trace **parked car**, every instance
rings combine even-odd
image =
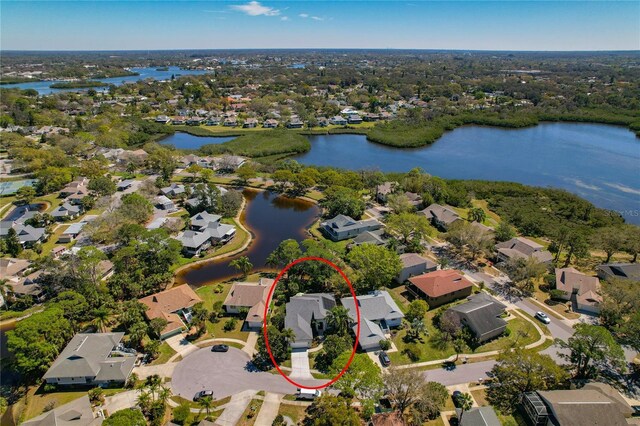
[[[388,355],[385,351],[381,351],[379,354],[379,359],[381,363],[384,367],[388,367],[391,363],[391,361]]]
[[[535,313],[535,318],[545,324],[549,324],[551,322],[549,318],[544,312],[539,311]]]
[[[322,392],[320,390],[314,389],[298,388],[297,390],[296,397],[297,399],[301,399],[312,400],[321,396]]]
[[[197,392],[193,399],[196,402],[206,397],[212,397],[213,399],[213,391],[211,390],[205,390]]]
[[[229,346],[227,345],[221,344],[219,345],[214,345],[211,347],[211,351],[214,352],[226,352],[229,350]]]

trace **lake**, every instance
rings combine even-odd
[[[177,77],[181,75],[201,75],[212,71],[202,70],[187,70],[175,67],[170,67],[166,70],[159,70],[153,67],[137,68],[130,68],[130,70],[139,74],[134,76],[126,76],[102,79],[97,79],[105,83],[105,87],[99,87],[93,88],[97,91],[104,90],[111,84],[118,86],[124,83],[128,83],[135,82],[146,79],[163,80],[169,80],[173,76]],[[33,89],[37,90],[40,95],[45,95],[60,92],[70,92],[85,91],[89,88],[60,89],[50,88],[51,85],[60,81],[53,80],[49,81],[40,81],[1,85],[0,88],[10,88]]]
[[[403,172],[419,166],[431,174],[445,178],[511,181],[536,186],[562,188],[589,200],[598,207],[619,211],[630,223],[640,223],[640,140],[627,128],[607,125],[578,123],[544,123],[536,126],[522,129],[506,129],[491,127],[465,126],[446,133],[432,145],[420,148],[400,149],[369,142],[363,135],[333,135],[311,136],[312,147],[309,152],[295,157],[297,161],[307,165],[330,166],[348,169],[377,169],[387,172]]]
[[[159,144],[173,146],[178,149],[191,149],[195,150],[198,149],[204,145],[213,144],[221,144],[232,140],[236,138],[236,136],[228,137],[206,137],[196,136],[182,132],[175,132],[175,133],[161,140]]]
[[[180,271],[176,276],[176,283],[187,283],[193,286],[200,286],[213,281],[220,281],[239,275],[236,269],[229,267],[229,261],[242,256],[248,256],[255,270],[266,270],[266,260],[268,256],[283,240],[290,239],[301,241],[308,237],[306,229],[320,216],[320,209],[312,203],[297,199],[292,199],[280,196],[268,191],[247,190],[242,192],[248,202],[243,217],[243,223],[252,233],[254,238],[247,250],[232,257],[202,263]]]

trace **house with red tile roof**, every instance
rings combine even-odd
[[[430,308],[437,307],[455,300],[468,297],[472,291],[473,283],[463,276],[462,273],[456,270],[439,270],[408,278],[410,284],[406,287],[418,297],[422,298],[428,303]]]

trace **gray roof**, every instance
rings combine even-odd
[[[430,205],[426,208],[419,212],[425,215],[429,219],[434,219],[447,225],[449,225],[461,219],[457,212],[447,206],[443,206],[435,203]]]
[[[228,224],[223,224],[219,222],[210,222],[202,231],[203,233],[208,235],[210,238],[217,239],[221,239],[226,236],[235,233],[235,226]]]
[[[366,244],[383,245],[387,242],[382,237],[384,230],[378,230],[376,231],[366,231],[360,234],[353,239],[353,244],[357,245]]]
[[[539,391],[537,392],[544,402],[551,410],[553,416],[559,425],[566,426],[575,426],[592,425],[623,426],[627,425],[626,419],[618,407],[618,403],[597,390],[589,389],[581,389],[577,390],[567,390]]]
[[[404,269],[410,267],[423,264],[427,266],[425,268],[430,269],[434,268],[438,265],[433,261],[423,257],[417,253],[404,253],[399,256]]]
[[[17,235],[18,239],[21,244],[38,241],[45,235],[46,229],[44,228],[36,228],[30,225],[16,224],[12,222],[4,221],[0,223],[0,236],[4,237],[8,235],[9,229],[13,228]]]
[[[484,406],[482,407],[476,407],[466,411],[463,413],[459,423],[460,426],[500,426],[502,425],[492,406]],[[458,412],[459,408],[455,411]]]
[[[71,224],[63,233],[63,234],[70,235],[76,235],[80,233],[85,225],[86,225],[86,222],[82,221],[84,222],[75,223]]]
[[[387,320],[391,320],[403,318],[405,316],[387,291],[376,291],[366,295],[357,296],[358,305],[361,318],[373,321]],[[356,321],[356,314],[355,305],[353,297],[346,297],[341,299],[342,305],[347,308],[352,319]]]
[[[181,243],[184,247],[197,249],[203,244],[210,238],[208,234],[203,232],[199,232],[191,230],[187,230],[178,235],[176,239]]]
[[[368,347],[372,345],[377,345],[382,340],[386,340],[384,333],[380,327],[374,322],[364,318],[360,325],[359,343],[361,347]],[[357,325],[353,325],[352,328],[355,335],[357,332]]]
[[[216,222],[220,221],[221,217],[220,215],[211,214],[205,211],[197,214],[191,217],[190,222],[193,227],[198,228],[203,228],[207,226],[212,222]]]
[[[313,293],[311,294],[299,295],[292,297],[286,305],[285,328],[291,328],[296,336],[296,341],[313,340],[313,333],[311,325],[311,320],[322,320],[326,318],[328,310],[336,306],[334,295],[327,293]]]
[[[378,225],[383,226],[380,222],[375,219],[362,220],[358,221],[348,216],[340,214],[331,219],[328,220],[321,225],[332,228],[338,231],[342,230],[344,231],[352,229],[358,229],[368,227],[374,225]]]
[[[640,281],[640,263],[614,263],[610,264],[602,264],[597,267],[599,274],[605,278],[619,278]]]
[[[551,261],[553,257],[551,253],[545,250],[543,246],[529,239],[521,237],[515,237],[510,240],[496,244],[495,247],[498,252],[509,258],[524,258],[533,257],[537,259],[541,262],[546,262]]]
[[[96,380],[103,380],[126,381],[133,367],[136,357],[108,357],[124,336],[122,332],[117,333],[99,333],[93,334],[79,333],[74,336],[43,377],[44,379],[55,378],[84,377],[92,377]]]
[[[75,400],[55,408],[21,424],[27,426],[96,426],[102,424],[103,417],[94,417],[93,409],[87,394]]]
[[[481,335],[499,329],[507,324],[505,320],[499,317],[504,311],[506,306],[498,301],[487,293],[481,292],[469,297],[467,302],[452,307],[447,310],[455,312],[466,319],[466,323],[476,335]]]
[[[175,195],[180,194],[185,192],[185,185],[173,183],[167,187],[162,188],[161,191],[164,195],[170,195],[168,194]]]
[[[79,214],[81,210],[79,206],[76,206],[71,204],[67,202],[66,202],[54,210],[51,214],[54,217],[66,217],[64,216]]]
[[[117,188],[126,188],[132,185],[134,181],[133,179],[125,179],[127,180],[123,180],[118,183],[117,184]]]

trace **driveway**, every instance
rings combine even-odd
[[[293,350],[291,354],[291,361],[292,371],[290,375],[291,379],[314,379],[310,372],[308,350]]]
[[[209,348],[200,349],[190,354],[177,364],[173,373],[171,385],[174,394],[190,399],[200,390],[213,390],[215,399],[222,398],[250,390],[270,392],[284,394],[293,394],[296,390],[295,386],[291,384],[278,374],[273,374],[257,370],[251,362],[249,355],[238,349],[230,347],[227,353],[212,353]],[[305,380],[299,379],[300,384],[310,386],[317,386],[327,382],[325,380]]]

